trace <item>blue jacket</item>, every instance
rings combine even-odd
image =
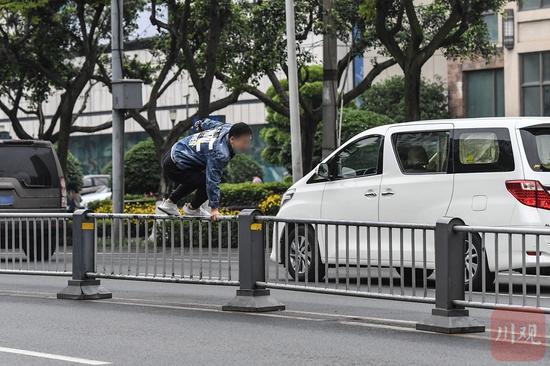
[[[171,153],[172,159],[178,168],[183,170],[190,169],[206,169],[206,188],[210,207],[215,208],[219,208],[220,194],[220,185],[224,168],[234,155],[228,140],[229,140],[228,134],[232,125],[228,123],[223,123],[206,118],[198,121],[194,124],[193,129],[198,132],[182,139],[172,146]]]

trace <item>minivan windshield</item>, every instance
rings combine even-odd
[[[0,178],[16,178],[23,186],[31,188],[59,188],[59,180],[54,156],[51,148],[43,146],[14,145],[2,144],[0,147]]]
[[[550,127],[545,127],[543,128],[527,128],[521,130],[521,134],[525,151],[530,167],[535,171],[550,171]]]

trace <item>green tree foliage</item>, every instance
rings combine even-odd
[[[257,176],[261,178],[263,174],[261,166],[252,158],[250,156],[243,154],[236,154],[233,158],[229,163],[224,171],[223,179],[222,180],[226,183],[236,183],[251,182],[253,177]]]
[[[338,60],[336,73],[332,77],[339,85],[343,84],[354,57],[375,48],[380,45],[366,21],[359,13],[360,2],[353,0],[336,0],[330,15],[334,20],[334,27],[327,29],[323,20],[324,12],[321,1],[295,0],[298,50],[300,105],[300,116],[302,135],[302,158],[304,171],[310,170],[313,163],[315,137],[323,116],[321,94],[317,89],[322,89],[322,67],[311,65],[315,58],[308,43],[311,35],[320,37],[329,32],[335,34],[341,43],[349,46],[348,52],[342,54]],[[261,19],[260,31],[255,33],[254,40],[261,43],[268,42],[270,48],[265,57],[272,62],[262,66],[262,71],[268,78],[272,85],[267,92],[258,89],[256,84],[242,85],[243,90],[253,95],[263,102],[272,111],[289,119],[289,103],[287,81],[278,79],[277,72],[286,72],[286,45],[284,1],[261,1],[257,9]],[[381,62],[378,57],[373,57],[369,68],[363,79],[338,96],[337,104],[347,105],[369,88],[380,73],[395,64],[395,60],[386,57]]]
[[[278,119],[274,116],[274,120],[269,119],[269,124],[261,132],[261,136],[265,141],[267,146],[262,152],[262,156],[264,160],[273,164],[283,165],[291,172],[290,136],[288,119]],[[344,108],[344,112],[342,121],[341,142],[343,143],[357,134],[367,129],[386,124],[393,123],[392,119],[384,115],[369,111],[353,108]],[[321,161],[322,126],[318,126],[314,136],[312,159],[312,167]]]
[[[360,7],[360,13],[367,24],[366,32],[375,36],[383,46],[382,52],[394,59],[403,71],[405,79],[405,112],[406,120],[419,120],[421,113],[420,98],[421,76],[422,66],[440,49],[447,57],[464,57],[481,56],[486,58],[497,53],[497,47],[491,42],[487,28],[483,18],[487,12],[498,12],[510,0],[434,0],[420,4],[413,0],[362,0]]]
[[[82,169],[80,163],[77,159],[73,154],[69,152],[65,171],[66,185],[68,191],[78,192],[82,189],[83,183],[83,174]]]
[[[109,47],[110,31],[110,19],[109,2],[104,0],[66,0],[44,1],[13,0],[0,2],[0,78],[0,108],[8,117],[18,138],[25,139],[33,139],[32,135],[21,122],[21,117],[29,115],[38,120],[38,131],[37,138],[57,142],[60,162],[65,167],[68,153],[69,137],[72,132],[92,132],[109,127],[107,123],[97,127],[85,127],[75,125],[79,115],[85,110],[91,87],[100,78],[109,84],[108,78],[103,78],[99,75],[108,73],[110,59],[104,56]],[[124,29],[127,34],[136,28],[137,15],[144,4],[144,0],[135,0],[125,4]],[[51,117],[45,118],[43,111],[43,103],[57,103]],[[54,98],[54,92],[60,96]]]
[[[375,84],[367,91],[362,96],[363,103],[360,108],[366,110],[386,115],[396,122],[402,122],[406,120],[405,107],[405,97],[404,86],[405,82],[403,76],[394,76],[382,82]],[[420,101],[421,119],[426,120],[448,118],[448,101],[445,89],[445,85],[441,80],[431,81],[422,78],[420,92]]]

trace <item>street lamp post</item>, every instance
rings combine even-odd
[[[292,171],[293,179],[295,181],[299,180],[303,175],[301,139],[298,88],[298,78],[297,71],[296,50],[294,0],[286,0],[285,4],[286,20],[287,45],[288,63],[289,96],[290,116],[291,148]]]
[[[113,104],[112,117],[112,195],[113,213],[123,213],[124,188],[124,162],[123,158],[124,154],[124,110],[116,109]],[[123,0],[111,0],[111,25],[112,37],[111,41],[112,55],[112,81],[122,80],[123,76],[122,64],[123,42],[122,17],[123,15]]]

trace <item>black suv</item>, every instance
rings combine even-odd
[[[63,173],[56,154],[51,143],[46,141],[26,140],[0,140],[0,213],[65,213],[67,204],[65,181]],[[13,244],[22,246],[29,260],[48,259],[56,247],[49,252],[40,247],[43,243],[55,243],[53,237],[56,230],[51,225],[29,224],[29,228],[26,228],[26,221],[15,225],[9,220],[0,220],[0,245],[2,249],[11,248]],[[30,245],[27,245],[27,235],[30,235]]]

